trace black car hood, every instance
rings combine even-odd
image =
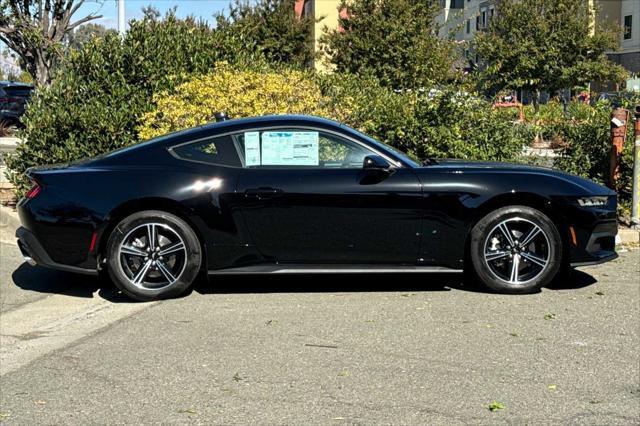
[[[448,159],[439,161],[434,165],[426,165],[419,168],[419,170],[436,169],[444,171],[463,173],[473,173],[520,174],[531,175],[533,180],[537,176],[558,179],[567,182],[578,187],[587,193],[598,195],[616,195],[615,191],[590,180],[548,167],[534,166],[522,164],[459,160]]]

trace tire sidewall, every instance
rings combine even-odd
[[[202,260],[202,251],[197,237],[191,228],[185,221],[174,215],[166,212],[150,210],[136,213],[125,218],[115,227],[110,236],[107,244],[108,266],[109,275],[116,286],[124,293],[136,300],[145,301],[170,298],[179,296],[187,291],[199,273]],[[165,224],[171,227],[182,239],[186,247],[187,255],[185,268],[177,281],[161,289],[146,289],[135,286],[128,278],[122,269],[118,255],[120,245],[129,232],[139,226],[151,222]]]
[[[503,293],[532,293],[551,282],[561,267],[563,250],[561,238],[555,225],[545,214],[533,208],[524,206],[511,206],[498,209],[482,218],[474,227],[471,234],[470,253],[474,271],[479,280],[492,290]],[[501,222],[513,217],[519,217],[530,221],[539,226],[546,235],[549,241],[549,262],[544,271],[535,278],[517,285],[511,284],[495,276],[491,271],[484,258],[485,241],[488,233]]]

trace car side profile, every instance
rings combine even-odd
[[[473,271],[478,280],[495,291],[506,293],[531,293],[549,283],[562,268],[604,262],[615,258],[616,193],[591,181],[550,169],[509,164],[430,160],[423,165],[404,154],[340,123],[312,116],[283,115],[226,120],[156,138],[82,162],[29,169],[28,174],[34,185],[17,206],[22,225],[17,232],[19,246],[30,264],[89,274],[107,273],[123,292],[136,300],[152,300],[179,296],[187,291],[198,274],[206,272],[213,281],[218,274],[414,272],[419,273]]]

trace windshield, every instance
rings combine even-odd
[[[415,155],[404,152],[397,149],[389,145],[385,144],[383,144],[387,149],[392,151],[393,152],[399,157],[400,157],[406,162],[410,164],[415,167],[419,167],[420,165],[420,161]]]
[[[395,156],[400,158],[404,162],[408,164],[412,167],[420,167],[421,165],[420,160],[413,155],[399,150],[387,144],[381,142],[359,131],[349,127],[349,129],[358,135],[362,138],[375,145],[377,145],[388,151],[391,151]]]

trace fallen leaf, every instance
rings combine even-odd
[[[554,384],[550,384],[549,386],[548,384],[548,389],[554,391],[556,390],[556,385]]]
[[[514,337],[518,337],[520,336],[516,333],[512,332],[513,333],[509,333],[510,336]]]
[[[176,412],[183,414],[182,413],[192,414],[197,415],[198,413],[192,408],[187,408],[185,409],[180,409]]]
[[[598,291],[594,293],[599,296],[603,296],[604,294],[605,293],[601,291]]]
[[[556,315],[553,313],[548,313],[544,315],[544,320],[552,320],[556,318]]]
[[[37,405],[46,405],[47,403],[46,401],[42,400],[37,400],[33,402]]]
[[[487,406],[488,410],[492,412],[495,411],[505,409],[505,405],[503,403],[495,401],[492,402],[492,403]]]

